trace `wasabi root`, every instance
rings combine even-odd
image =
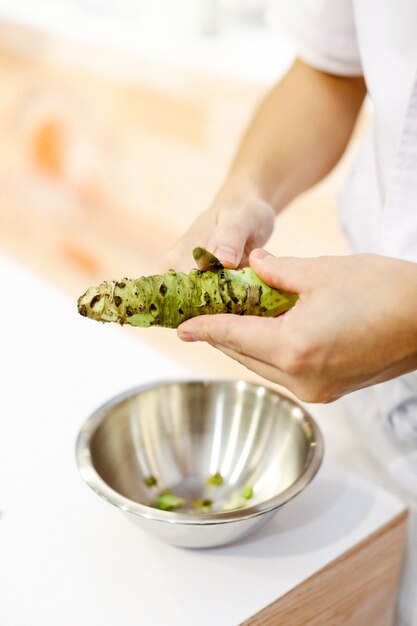
[[[222,267],[211,271],[191,270],[189,274],[181,273],[171,270],[164,274],[131,279],[125,278],[118,281],[107,281],[97,286],[90,287],[78,300],[78,312],[83,316],[102,322],[114,322],[142,327],[158,326],[172,328],[176,328],[183,322],[191,318],[202,315],[228,313],[240,315],[253,315],[274,317],[283,313],[293,307],[299,296],[271,288],[262,281],[251,268],[229,270]]]

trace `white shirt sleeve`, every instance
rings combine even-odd
[[[308,64],[323,71],[339,75],[350,76],[362,75],[362,69],[356,34],[353,0],[270,0],[269,20],[273,28],[279,30],[293,42],[297,56]]]

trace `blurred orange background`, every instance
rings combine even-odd
[[[268,18],[272,2],[219,0],[138,1],[56,0],[21,1],[17,6],[2,0],[0,7],[0,251],[18,259],[73,296],[81,294],[91,282],[157,272],[160,259],[215,194],[246,125],[260,99],[289,66],[295,54],[282,35],[273,29]],[[304,256],[345,253],[345,242],[337,221],[336,197],[356,146],[355,137],[343,161],[325,181],[299,198],[279,218],[269,247],[274,253]]]

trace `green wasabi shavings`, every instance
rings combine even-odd
[[[148,475],[150,476],[146,476],[143,480],[144,484],[148,487],[153,487],[157,485],[157,479],[152,475]]]
[[[172,494],[172,492],[168,490],[165,490],[158,496],[155,502],[154,506],[159,509],[169,511],[177,509],[183,507],[185,503],[185,499]]]
[[[241,495],[239,493],[235,492],[230,497],[222,506],[222,510],[226,512],[231,511],[242,508],[246,505],[246,501],[242,499]]]
[[[230,511],[246,507],[247,505],[247,501],[253,497],[254,493],[253,486],[247,485],[239,492],[236,491],[232,493],[228,500],[223,504],[222,509],[224,511]]]
[[[246,486],[242,489],[241,494],[242,498],[246,499],[247,500],[251,499],[253,496],[253,487],[249,485],[247,486]]]
[[[223,483],[223,478],[221,474],[217,472],[213,475],[209,476],[206,480],[206,485],[209,486],[221,486]]]
[[[192,507],[195,509],[201,510],[203,512],[210,512],[212,508],[212,500],[206,498],[204,499],[200,499],[192,501]]]

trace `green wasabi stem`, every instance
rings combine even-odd
[[[248,485],[249,486],[246,486],[242,489],[241,494],[242,498],[246,499],[247,500],[251,499],[253,496],[253,487]]]
[[[155,502],[154,506],[159,509],[169,511],[177,509],[183,507],[185,504],[185,499],[174,495],[169,490],[165,490],[158,496]]]
[[[202,315],[227,313],[241,315],[254,315],[272,317],[282,314],[293,307],[298,298],[297,294],[286,293],[269,287],[259,278],[251,268],[232,270],[222,268],[210,271],[191,270],[189,274],[179,273],[171,270],[164,274],[132,279],[125,278],[118,281],[107,281],[97,286],[90,287],[78,300],[78,312],[83,316],[102,322],[113,322],[142,327],[157,326],[175,328],[188,319]]]
[[[149,475],[143,479],[144,484],[148,487],[150,488],[156,486],[157,484],[157,480],[153,475]]]
[[[203,512],[210,512],[212,508],[212,500],[208,499],[204,498],[206,499],[201,499],[192,501],[192,507],[195,509],[201,510]]]
[[[221,474],[217,472],[213,475],[209,476],[206,480],[206,485],[209,486],[221,486],[223,483],[223,478]]]

